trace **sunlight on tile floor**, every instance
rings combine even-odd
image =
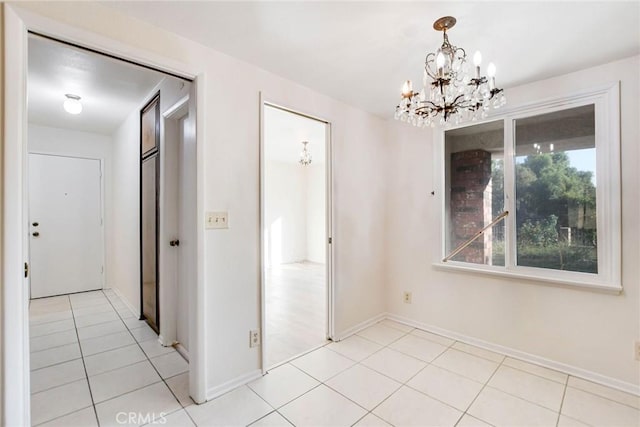
[[[89,426],[134,425],[149,423],[148,414],[160,416],[156,423],[167,426],[433,426],[640,426],[640,398],[632,395],[388,320],[383,321],[337,343],[332,343],[270,371],[268,375],[202,405],[195,405],[188,396],[187,364],[174,349],[160,346],[147,325],[136,319],[115,294],[107,290],[32,301],[31,307],[32,421],[34,425]]]

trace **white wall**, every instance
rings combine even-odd
[[[112,261],[109,265],[108,287],[117,289],[137,315],[139,315],[140,301],[140,234],[139,223],[140,219],[139,208],[140,201],[139,190],[140,171],[139,109],[131,112],[127,118],[115,132],[112,136],[113,144],[113,181],[114,195],[112,200],[113,212],[113,244],[109,257]]]
[[[623,293],[619,295],[474,274],[435,270],[430,263],[439,255],[440,204],[429,193],[434,190],[441,195],[444,189],[438,187],[432,172],[433,134],[429,131],[417,130],[403,123],[390,123],[385,168],[389,183],[386,208],[387,274],[386,298],[390,312],[408,319],[528,353],[636,385],[640,383],[640,362],[634,360],[633,345],[640,337],[640,234],[638,225],[640,192],[639,151],[639,58],[635,57],[571,74],[510,89],[506,92],[511,106],[559,96],[621,80],[622,215],[623,265]],[[413,292],[413,303],[409,305],[402,302],[402,291]]]
[[[275,161],[266,161],[265,166],[265,260],[267,266],[274,266],[287,263],[301,262],[307,259],[307,193],[306,189],[307,185],[306,172],[301,165],[297,164]]]
[[[306,261],[325,263],[326,254],[325,164],[314,164],[304,167],[296,163],[276,161],[265,161],[265,221],[267,229],[265,233],[265,261],[267,266]]]
[[[94,133],[49,127],[30,123],[28,127],[28,152],[33,153],[41,153],[77,157],[83,157],[99,159],[103,160],[104,209],[105,257],[105,284],[109,284],[111,271],[109,267],[113,262],[111,256],[114,246],[113,231],[113,216],[114,212],[112,208],[113,194],[113,187],[112,180],[113,176],[112,141],[110,136]]]
[[[313,262],[324,264],[326,261],[326,216],[326,164],[322,163],[313,163],[306,167],[306,192],[307,196],[306,205],[307,227],[306,240],[306,260]]]

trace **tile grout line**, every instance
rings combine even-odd
[[[30,372],[33,372],[59,365],[76,360],[78,360],[82,358],[83,357],[74,357],[74,358],[62,361],[48,365],[40,367],[36,369],[30,369]],[[71,343],[64,346],[70,346],[74,344],[77,344],[79,348],[80,346],[79,342],[75,343]],[[57,348],[64,347],[62,346],[58,347],[55,348]]]
[[[399,390],[403,387],[407,387],[429,398],[439,402],[460,412],[460,410],[443,401],[419,391],[408,385],[408,382],[425,369],[436,359],[442,355],[454,345],[456,341],[454,340],[447,346],[429,339],[417,336],[411,333],[418,328],[412,328],[411,330],[407,331],[396,330],[404,332],[401,336],[387,344],[381,344],[371,340],[356,333],[357,336],[365,340],[381,346],[381,348],[375,351],[361,360],[357,361],[350,359],[355,362],[356,363],[349,368],[350,370],[353,366],[360,365],[365,368],[369,369],[399,383],[399,381],[362,364],[362,362],[386,348],[397,352],[405,356],[410,357],[426,364],[422,369],[420,369],[412,376],[403,383],[388,396],[376,405],[370,410],[363,408],[367,411],[356,423],[369,414],[382,419],[372,412],[386,401]],[[445,348],[429,362],[415,357],[390,347],[390,345],[409,335],[441,346]],[[355,404],[361,407],[362,406],[353,401],[336,390],[325,384],[327,387],[351,401]],[[344,357],[351,359],[350,358],[336,351],[333,351]],[[333,378],[340,374],[336,374],[330,378]],[[371,327],[380,323],[380,322],[379,321]],[[383,420],[390,424],[387,420]],[[344,369],[341,373],[345,371]]]
[[[380,406],[403,387],[407,387],[413,390],[413,388],[407,385],[408,382],[425,369],[434,360],[449,349],[455,342],[453,342],[448,346],[420,337],[411,334],[411,332],[417,328],[413,328],[408,331],[400,331],[405,333],[396,339],[385,345],[379,343],[375,343],[383,346],[361,360],[356,362],[350,369],[354,366],[359,365],[365,368],[369,369],[397,382],[400,383],[400,386],[370,410],[364,408],[367,412],[359,419],[355,422],[358,422],[369,414],[382,419],[372,412]],[[403,383],[400,382],[395,379],[366,366],[362,362],[385,349],[386,348],[395,351],[405,356],[410,357],[426,364],[424,367],[420,369],[412,376]],[[433,358],[431,362],[427,362],[390,347],[394,343],[407,336],[409,335],[446,347],[443,351]],[[425,394],[417,390],[415,391],[444,404],[451,407],[452,406],[448,404]],[[358,335],[359,337],[374,343],[374,341],[370,340],[365,337]],[[342,395],[342,394],[327,385],[331,389]],[[388,420],[382,420],[390,424],[391,424]],[[332,378],[338,375],[337,373]],[[381,323],[379,321],[375,324]],[[353,402],[359,406],[356,402]]]
[[[191,416],[185,409],[180,401],[174,392],[171,388],[167,383],[165,379],[160,373],[140,344],[127,325],[124,321],[119,311],[115,307],[113,303],[109,297],[101,290],[106,299],[108,300],[110,305],[116,310],[118,317],[134,340],[136,344],[145,357],[147,362],[149,363],[160,378],[160,381],[153,384],[159,384],[157,383],[162,382],[177,402],[179,406],[179,408],[167,414],[170,415],[183,409],[187,415],[192,422],[197,425],[195,421]],[[115,397],[119,397],[127,394],[131,392],[131,391],[120,395]],[[145,386],[138,389],[139,390],[148,386]],[[174,375],[175,376],[179,375],[185,372]],[[187,369],[187,374],[189,371]]]
[[[489,379],[484,384],[482,388],[471,403],[464,412],[464,414],[468,414],[467,411],[480,394],[485,388],[501,366],[505,366],[512,369],[517,370],[524,373],[558,384],[563,384],[561,383],[550,379],[527,371],[504,364],[508,356],[499,353],[491,352],[501,356],[502,356],[502,361],[498,363],[495,360],[489,359],[479,355],[454,347],[455,343],[459,342],[466,345],[471,346],[471,345],[455,340],[454,340],[446,350],[453,349],[474,357],[498,364],[495,370]],[[493,388],[510,396],[537,406],[544,409],[554,412],[554,410],[542,405],[538,403],[522,397],[501,389],[490,386],[488,387]],[[432,365],[438,368],[446,371],[453,374],[472,381],[479,382],[457,372],[452,371],[446,368],[441,367],[436,365]],[[412,387],[407,384],[404,384],[408,387],[416,391],[426,395],[432,398],[448,405],[452,407],[451,405]],[[431,363],[447,351],[445,350],[437,356],[430,362],[428,362],[427,366],[434,363]],[[568,384],[569,375],[565,374],[567,378],[564,383],[565,387],[569,387]],[[624,404],[621,402],[616,401],[612,399],[609,399],[608,400],[625,405]],[[435,343],[435,341],[432,341],[426,338],[422,338],[427,340]],[[585,391],[586,392],[601,397],[601,396]],[[422,330],[418,328],[414,328],[414,330]],[[628,405],[626,405],[634,409],[638,409]],[[427,368],[425,366],[421,371]],[[520,359],[514,358],[515,361]],[[473,416],[470,413],[469,416]],[[608,399],[606,397],[602,398]],[[454,408],[458,410],[460,409]],[[558,414],[560,413],[558,410]]]
[[[97,415],[97,409],[96,409],[88,374],[82,348],[80,344],[80,339],[75,321],[75,315],[72,306],[72,316],[75,327],[76,332],[78,341],[78,345],[85,374],[85,377],[89,391],[90,398],[91,400],[91,404],[98,427],[100,426],[100,422]],[[71,300],[69,296],[69,302],[71,306]]]
[[[43,349],[35,351],[31,351],[30,354],[34,354],[50,350],[58,349],[62,347],[71,345],[77,343],[77,341],[73,341],[75,342],[71,342],[63,344],[57,345]],[[64,331],[66,332],[70,332],[73,330],[68,330],[70,331]],[[76,337],[77,339],[77,335],[75,335]],[[42,368],[37,368],[40,369]]]
[[[83,379],[81,378],[77,379],[66,382],[52,386],[42,390],[35,392],[33,392],[29,395],[31,396],[44,392],[49,391],[56,388],[70,384],[74,382],[80,381]],[[75,361],[80,359],[74,359],[71,361]],[[55,366],[57,365],[52,365]]]
[[[401,386],[371,409],[368,413],[381,419],[389,424],[392,424],[390,422],[373,413],[374,410],[380,406],[403,387],[406,387],[419,393],[429,398],[437,401],[458,411],[460,411],[449,404],[424,393],[408,385],[409,382],[428,367],[435,360],[452,347],[455,342],[454,341],[448,346],[423,338],[421,338],[444,347],[446,348],[436,356],[429,362],[419,359],[395,349],[389,346],[398,340],[394,341],[383,348],[388,348],[408,357],[411,357],[426,364],[423,368],[419,369],[415,374],[408,378],[405,382],[401,383]],[[410,333],[417,328],[415,328],[403,335],[403,337],[409,335],[420,338]]]
[[[463,412],[462,417],[456,422],[456,426],[464,416],[468,414],[468,415],[478,419],[490,425],[494,425],[487,421],[473,415],[468,412],[471,407],[486,388],[491,380],[496,374],[506,359],[505,355],[502,360],[494,370],[490,376],[484,383],[480,390],[466,408]],[[526,399],[521,399],[526,401]]]
[[[331,387],[325,382],[318,380],[300,368],[294,365],[290,361],[285,364],[289,364],[293,368],[308,376],[319,383],[308,390],[301,394],[289,400],[276,408],[267,401],[247,384],[247,387],[261,399],[275,410],[271,412],[277,412],[290,423],[295,426],[296,425],[278,411],[280,409],[308,394],[312,391],[322,386],[326,387],[330,390],[338,394],[350,402],[363,409],[365,413],[363,417],[367,415],[370,411],[366,408]],[[356,363],[350,367],[340,372],[342,373],[361,363],[356,361]],[[337,374],[326,380],[326,381],[338,375]],[[256,422],[256,419],[252,424]]]
[[[539,374],[535,373],[516,367],[510,366],[512,365],[505,364],[504,366],[511,369],[531,375],[535,376],[542,379],[562,385],[566,385],[566,380],[562,382],[554,380]],[[568,378],[568,374],[565,374],[559,371],[557,371],[547,368],[542,367],[531,363],[531,365],[540,367],[546,369],[548,369],[553,372],[557,372],[561,374],[566,375]],[[510,356],[506,356],[505,359],[509,357]],[[530,362],[526,362],[522,361],[525,363],[529,363]],[[516,359],[512,358],[512,359],[516,360],[520,359]]]
[[[568,386],[568,377],[567,380],[564,385],[563,393],[560,405],[558,411],[558,415],[556,423],[556,427],[560,426],[559,425],[560,419],[562,413],[562,409],[567,390]]]
[[[56,334],[74,331],[78,341],[65,344],[57,345],[44,349],[30,352],[33,354],[53,349],[58,348],[76,343],[80,343],[79,334],[78,336],[77,329],[79,329],[75,327],[70,329],[51,333],[30,338],[31,339],[35,339],[50,336]],[[94,339],[100,339],[108,336],[113,335],[124,332],[125,331],[117,331],[119,332],[114,332],[84,339],[83,341]],[[83,326],[78,327],[81,329],[96,326],[106,323],[113,322],[120,319],[115,319],[91,325]],[[74,320],[72,318],[66,320]],[[94,354],[101,353],[99,352]],[[94,355],[92,354],[87,356]]]
[[[87,371],[86,373],[86,366],[84,370],[85,373],[85,377],[51,387],[32,394],[30,395],[40,394],[38,393],[49,391],[55,388],[63,386],[76,382],[82,381],[83,379],[87,381],[91,402],[91,405],[86,407],[75,410],[69,413],[64,414],[42,422],[39,425],[53,421],[86,409],[90,407],[94,408],[94,416],[97,418],[93,404],[93,400],[91,396],[91,392],[88,380]],[[30,371],[31,372],[50,367],[56,366],[61,364],[83,359],[82,358],[82,352],[81,357],[57,363]],[[77,344],[80,352],[80,348],[79,339],[77,336],[77,328],[75,328],[75,320],[74,322],[74,329],[69,329],[69,331],[74,330],[76,333],[76,338],[79,340],[74,344]],[[68,295],[66,295],[72,316],[70,319],[63,319],[66,320],[73,320],[73,313],[71,307],[71,303]],[[71,345],[75,343],[71,343],[66,345]],[[83,368],[84,366],[84,360],[83,362]]]
[[[435,360],[448,350],[452,348],[473,357],[495,363],[497,363],[497,365],[490,377],[483,383],[482,387],[475,397],[467,407],[462,413],[462,417],[457,421],[459,422],[465,414],[471,416],[468,411],[469,409],[477,399],[480,395],[487,387],[494,388],[494,387],[489,386],[489,383],[496,374],[501,366],[506,366],[510,368],[529,375],[558,384],[565,386],[565,393],[568,386],[568,376],[564,383],[564,384],[541,375],[534,373],[505,364],[506,359],[507,361],[507,356],[499,353],[494,353],[502,357],[500,363],[495,360],[475,354],[474,353],[457,348],[454,347],[455,343],[460,341],[453,340],[451,344],[441,353],[429,362],[427,364],[424,368],[420,370],[412,377],[403,384],[405,386],[409,388],[427,396],[448,406],[453,407],[449,404],[422,392],[420,390],[416,390],[408,385],[407,384],[413,377],[426,368],[426,366],[433,364],[434,359]],[[536,406],[543,409],[553,412],[557,412],[559,418],[561,414],[561,410],[556,411],[552,409],[532,401],[505,391],[498,389],[496,389],[512,397]],[[358,364],[367,367],[362,362],[383,349],[386,348],[397,351],[390,346],[394,341],[391,343],[383,346],[379,349],[370,354],[370,355],[359,361],[356,361],[345,355],[334,350],[334,352],[355,362],[355,363],[352,367]],[[602,396],[601,395],[580,389],[579,390],[614,402],[620,404],[627,406],[633,409],[638,409],[630,405],[626,404],[619,401]],[[451,371],[445,368],[440,368],[439,368],[449,372],[467,379],[472,380],[472,379],[460,374],[461,373]],[[380,344],[365,337],[358,335],[358,337],[370,342],[380,345]],[[424,337],[418,337],[434,343],[442,345],[442,344]],[[379,404],[367,413],[371,413],[375,416],[372,411],[390,397],[390,396]],[[419,328],[415,328],[411,331],[405,332],[404,336],[410,334],[414,330],[420,330]],[[312,378],[317,379],[312,376],[304,371],[303,369],[299,368],[291,363],[295,367],[301,370],[306,374],[311,376]],[[413,356],[400,352],[402,354],[415,359]],[[331,377],[332,378],[340,374],[339,373]],[[398,391],[396,390],[390,395],[392,395]],[[398,381],[394,378],[388,377],[396,381]],[[402,338],[403,337],[399,337],[396,341]],[[461,411],[457,408],[453,408],[459,411]],[[385,374],[378,372],[379,373],[386,376]],[[327,386],[328,387],[333,390],[331,387]],[[514,358],[516,360],[520,359]],[[345,371],[344,369],[341,373]],[[538,365],[533,364],[534,366]]]
[[[622,400],[617,400],[591,391],[582,389],[568,384],[570,377],[577,378],[583,380],[582,378],[576,377],[568,374],[567,382],[565,383],[568,390],[570,388],[585,393],[589,394],[608,401],[622,405],[640,412],[640,406],[634,406],[621,401]],[[615,391],[627,394],[630,394],[621,390],[615,389],[605,386],[600,385],[603,387],[608,388]],[[640,401],[640,396],[630,395],[633,397]],[[600,384],[594,383],[592,383],[598,385]],[[588,381],[587,379],[583,381]]]

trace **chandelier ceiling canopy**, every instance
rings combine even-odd
[[[495,79],[496,69],[494,63],[489,63],[486,70],[487,76],[481,76],[482,54],[477,50],[473,57],[474,72],[469,74],[469,66],[465,50],[450,44],[447,31],[455,25],[456,21],[454,17],[448,16],[436,20],[432,28],[443,33],[443,43],[437,51],[426,54],[423,81],[423,88],[418,92],[413,92],[412,83],[409,79],[403,84],[400,104],[396,106],[395,118],[421,127],[434,126],[436,121],[441,125],[485,118],[490,108],[498,108],[506,103],[503,90],[496,87]]]

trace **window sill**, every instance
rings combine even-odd
[[[471,266],[467,264],[452,261],[446,263],[440,262],[436,262],[432,264],[435,269],[445,271],[469,273],[487,275],[497,277],[518,279],[540,283],[551,286],[578,288],[586,290],[598,291],[613,294],[620,294],[622,291],[622,286],[618,285],[609,285],[587,281],[583,281],[578,278],[562,278],[555,276],[535,274],[537,272],[527,272],[508,270],[504,268],[498,269],[494,267],[486,266]],[[577,276],[582,273],[576,273]]]

